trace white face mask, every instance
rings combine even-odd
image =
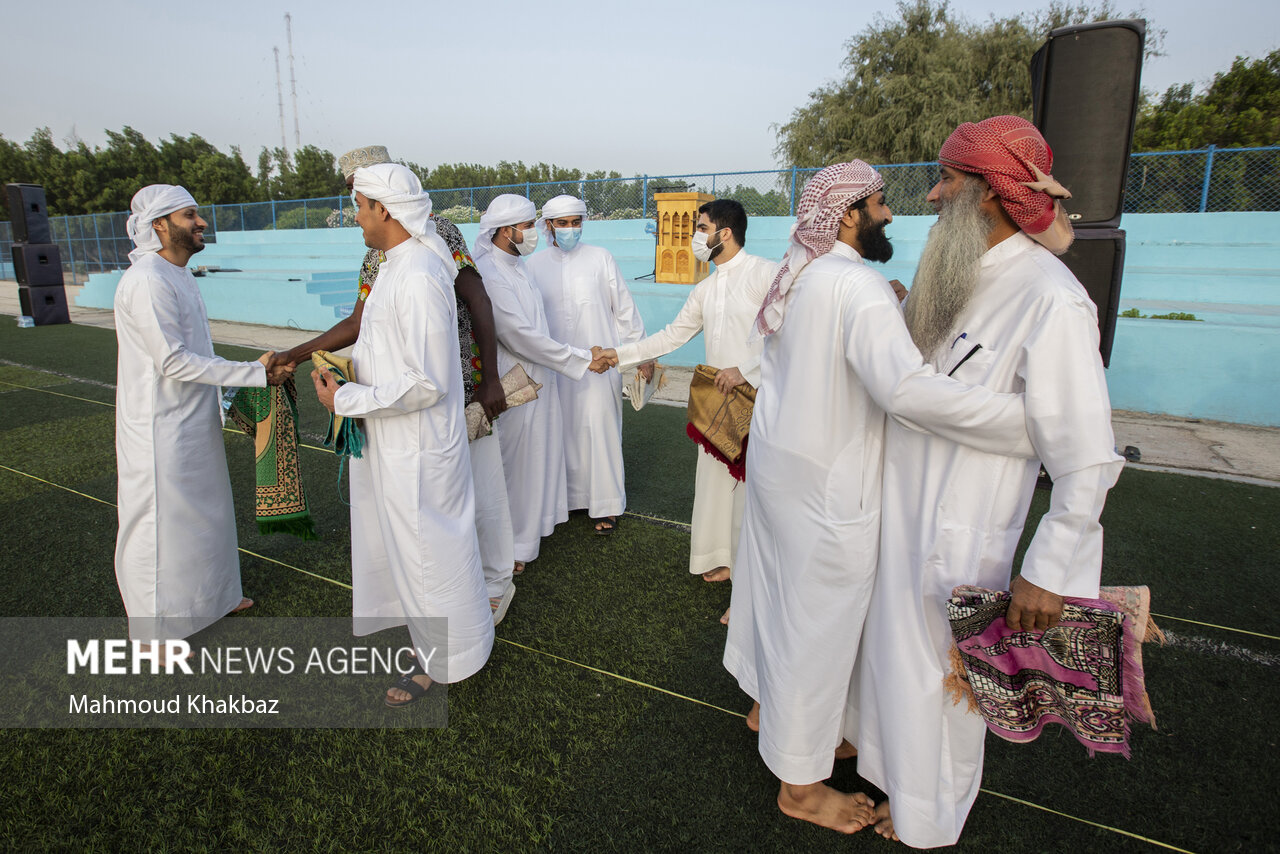
[[[521,256],[527,256],[531,254],[536,250],[538,243],[538,234],[535,228],[529,228],[531,229],[521,230],[522,238],[522,242],[514,244],[517,251]]]
[[[709,262],[715,249],[722,245],[723,241],[719,241],[713,246],[708,246],[708,234],[701,232],[696,232],[691,239],[691,250],[696,259],[701,262]]]

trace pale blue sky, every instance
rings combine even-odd
[[[648,175],[775,168],[773,123],[783,123],[812,89],[838,76],[846,39],[865,28],[877,12],[894,15],[893,0],[850,3],[744,0],[727,3],[641,3],[437,2],[230,0],[189,4],[47,0],[5,7],[0,72],[5,88],[0,134],[24,141],[36,127],[49,126],[59,142],[74,132],[92,146],[105,142],[104,130],[132,125],[154,141],[171,133],[199,133],[224,150],[238,144],[252,165],[261,147],[281,144],[272,46],[280,46],[288,147],[295,147],[283,14],[291,11],[301,140],[335,152],[374,142],[388,145],[393,156],[423,163],[521,160]],[[1280,45],[1280,3],[1233,0],[1151,0],[1146,15],[1167,31],[1166,56],[1147,62],[1142,84],[1157,91],[1182,81],[1206,82],[1239,54],[1260,57]],[[956,0],[952,7],[973,18],[1007,14],[1036,5],[1012,0]]]

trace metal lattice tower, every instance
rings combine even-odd
[[[284,17],[286,30],[291,86],[291,96],[294,115],[295,135],[295,148],[301,148],[298,115],[298,105],[296,87],[296,81],[294,69],[294,57],[292,47],[291,24],[291,15],[287,12]]]
[[[279,63],[279,52],[278,47],[273,47],[273,52],[275,59],[275,67],[277,82],[278,104],[281,134],[282,136],[282,147],[287,158],[288,153],[287,148],[287,139],[285,129],[285,118],[283,102],[282,87]]]

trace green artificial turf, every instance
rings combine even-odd
[[[597,537],[583,513],[558,528],[522,578],[487,667],[448,690],[449,727],[423,730],[7,730],[0,756],[0,845],[9,850],[290,850],[877,851],[897,848],[866,831],[849,839],[782,817],[774,805],[777,784],[760,760],[740,714],[751,704],[720,665],[729,585],[705,583],[687,573],[688,523],[697,450],[685,436],[682,409],[652,406],[623,419],[630,512],[614,536]],[[1279,697],[1280,641],[1157,617],[1174,642],[1144,650],[1148,684],[1160,729],[1134,728],[1132,761],[1104,755],[1093,759],[1059,727],[1027,746],[989,738],[983,788],[1192,851],[1276,851],[1274,794],[1280,767],[1270,712]],[[54,486],[0,468],[0,613],[9,616],[124,617],[112,568],[115,493],[113,419],[114,339],[110,330],[68,326],[20,330],[0,317],[0,464],[53,482]],[[1277,635],[1277,619],[1280,490],[1167,474],[1127,470],[1107,501],[1104,583],[1151,585],[1155,613]],[[303,449],[304,480],[321,540],[259,536],[252,519],[253,453],[246,437],[224,433],[242,548],[339,582],[350,582],[346,489],[331,453]],[[1125,851],[1157,848],[1105,829],[983,793],[970,814],[960,851]],[[244,589],[258,604],[238,621],[271,616],[350,616],[349,590],[259,558],[242,554]],[[304,442],[314,445],[327,420],[304,381],[301,390]],[[837,763],[834,786],[865,789],[853,762]],[[1048,500],[1038,493],[1023,546]],[[251,350],[218,347],[229,358],[253,358]]]

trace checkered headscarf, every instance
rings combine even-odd
[[[757,316],[755,328],[762,337],[776,332],[781,326],[786,307],[787,295],[797,275],[809,262],[831,250],[837,238],[840,220],[851,205],[884,188],[884,180],[875,169],[860,159],[827,167],[815,174],[805,185],[797,207],[797,219],[791,231],[790,244],[777,275]]]

